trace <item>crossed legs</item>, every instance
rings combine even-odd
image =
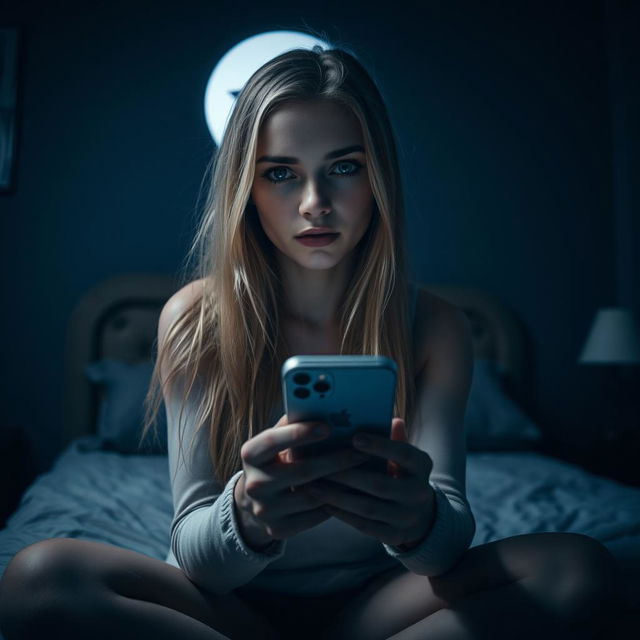
[[[394,570],[382,575],[342,611],[325,635],[327,639],[374,640],[460,640],[541,639],[584,640],[595,638],[612,615],[623,607],[618,566],[608,550],[596,540],[580,534],[564,533],[539,533],[516,536],[470,548],[454,568],[441,576],[430,578],[413,574],[405,570]]]
[[[400,567],[380,575],[344,605],[331,623],[315,607],[314,628],[330,623],[323,636],[329,640],[476,640],[509,638],[545,640],[595,640],[618,610],[622,611],[621,575],[613,557],[601,543],[585,535],[568,533],[538,533],[511,537],[469,549],[451,571],[433,578],[413,574]],[[48,637],[54,629],[70,638],[172,638],[182,637],[197,640],[280,638],[277,621],[291,604],[284,595],[272,621],[234,593],[214,597],[199,590],[179,569],[154,558],[106,544],[75,539],[53,538],[26,547],[13,558],[0,582],[0,628],[8,640]]]

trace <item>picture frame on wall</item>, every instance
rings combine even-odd
[[[17,129],[18,111],[17,107],[18,95],[18,52],[19,30],[14,27],[0,27],[0,193],[5,193],[13,191],[15,184],[17,141]]]

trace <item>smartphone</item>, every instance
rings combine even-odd
[[[294,459],[305,458],[352,447],[352,436],[358,432],[366,432],[389,438],[396,391],[397,365],[393,360],[385,356],[363,355],[298,355],[289,358],[284,362],[281,371],[284,409],[289,422],[319,421],[328,424],[331,429],[330,435],[321,441],[298,446],[292,449]],[[367,469],[387,473],[387,459],[373,457],[360,466]]]

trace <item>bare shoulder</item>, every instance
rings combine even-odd
[[[466,315],[460,308],[441,297],[423,288],[419,288],[416,303],[416,333],[415,358],[417,373],[422,372],[431,363],[449,358],[454,359],[460,359],[468,368],[473,359],[473,346],[470,322]]]
[[[195,303],[198,298],[202,295],[205,279],[198,279],[187,284],[172,295],[167,301],[163,307],[160,314],[158,326],[158,343],[161,344],[169,328],[182,314],[187,309]]]

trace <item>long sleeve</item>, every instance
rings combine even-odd
[[[465,496],[451,484],[443,486],[430,482],[435,492],[435,518],[428,534],[417,546],[408,551],[401,551],[390,545],[383,545],[388,554],[398,560],[413,573],[432,577],[445,573],[453,567],[468,548],[475,533],[475,520]]]
[[[431,341],[429,358],[417,381],[417,408],[411,430],[411,444],[428,454],[433,464],[428,482],[435,491],[435,516],[431,529],[423,540],[414,548],[406,551],[384,544],[386,552],[414,573],[431,577],[446,573],[456,564],[469,547],[475,533],[475,520],[466,496],[466,443],[464,425],[464,416],[473,373],[473,347],[470,325],[463,312],[448,305],[440,305],[439,310],[434,306],[429,314],[433,320],[427,325]]]
[[[171,550],[179,566],[191,580],[206,591],[216,594],[225,594],[248,582],[273,561],[284,554],[286,541],[276,540],[264,550],[257,552],[247,546],[240,533],[235,511],[233,493],[234,487],[243,470],[236,472],[223,487],[216,481],[209,454],[208,431],[205,427],[199,431],[191,449],[190,444],[195,428],[193,416],[188,404],[182,415],[180,431],[178,429],[179,401],[173,399],[167,407],[168,458],[174,509],[174,515],[171,526]],[[179,451],[180,440],[183,447]]]

